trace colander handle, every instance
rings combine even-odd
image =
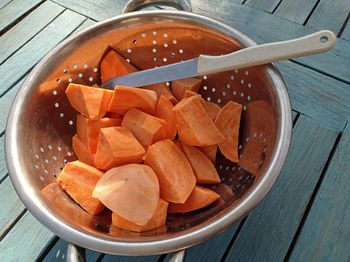
[[[199,75],[203,75],[236,69],[265,64],[277,61],[315,54],[327,51],[334,47],[336,41],[336,37],[333,32],[327,30],[323,30],[303,37],[290,40],[265,44],[260,45],[247,48],[222,56],[214,56],[200,55],[199,58],[197,71]]]
[[[185,11],[192,12],[192,9],[189,3],[185,0],[131,0],[126,3],[121,13],[123,13],[122,14],[134,11],[137,11],[142,9],[146,7],[153,6],[161,5],[174,7],[175,8],[179,10]]]
[[[67,262],[84,262],[86,261],[85,254],[85,249],[78,246],[74,245],[70,243],[69,242],[67,249],[66,256]]]

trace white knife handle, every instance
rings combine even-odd
[[[271,43],[256,46],[243,49],[226,55],[218,56],[214,56],[200,55],[198,63],[198,75],[202,75],[247,67],[252,66],[265,64],[276,61],[285,60],[302,56],[310,55],[327,51],[331,49],[335,45],[336,37],[333,32],[327,30],[324,30],[299,38],[291,40]]]

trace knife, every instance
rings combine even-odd
[[[200,55],[199,57],[176,63],[132,73],[111,79],[101,85],[102,88],[114,89],[117,86],[123,86],[138,87],[145,86],[157,83],[169,82],[175,80],[221,72],[253,66],[265,64],[277,61],[283,60],[325,52],[334,47],[336,38],[333,32],[327,30],[323,30],[303,37],[285,41],[276,42],[245,48],[235,52],[220,56],[216,56]]]

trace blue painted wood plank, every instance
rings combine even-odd
[[[307,0],[309,1],[301,0],[283,0],[274,13],[274,15],[277,15],[290,20],[297,23],[302,24],[304,23],[308,16],[311,12],[317,2],[317,0]]]
[[[302,36],[316,31],[315,29],[309,28],[277,16],[269,14],[253,8],[244,5],[240,5],[226,1],[222,5],[220,0],[192,0],[191,3],[194,12],[208,16],[223,21],[229,25],[241,31],[259,43],[265,43],[289,39]],[[338,39],[335,48],[326,53],[295,59],[299,62],[308,66],[336,77],[350,83],[350,76],[348,68],[350,67],[350,42]]]
[[[67,252],[68,242],[65,241],[61,239],[60,238],[43,260],[45,262],[51,262],[56,261],[54,262],[62,261],[66,261],[67,259],[66,254]],[[103,254],[94,251],[88,250],[86,253],[86,261],[89,262],[94,262],[98,260],[98,258]]]
[[[350,170],[350,124],[348,123],[323,180],[298,239],[290,257],[290,261],[350,261],[350,250],[349,246],[350,240],[350,189],[350,182],[349,178]]]
[[[39,256],[41,251],[41,247],[53,238],[54,234],[43,226],[28,212],[18,221],[18,222],[14,228],[10,231],[0,243],[0,247],[2,258],[6,261],[33,261]]]
[[[51,2],[45,2],[27,16],[12,28],[0,37],[0,50],[2,50],[0,53],[0,65],[7,58],[17,50],[24,44],[40,31],[55,18],[61,13],[63,12],[64,8],[58,5]]]
[[[0,210],[0,240],[4,234],[11,226],[15,222],[17,218],[24,210],[24,206],[19,198],[16,193],[8,176],[0,185],[0,197],[1,201]],[[2,253],[1,247],[0,249],[0,253]]]
[[[2,94],[6,91],[23,76],[51,49],[76,29],[86,18],[69,10],[66,10],[46,27],[30,41],[26,44],[4,63],[0,67],[0,80],[1,78],[0,94]]]
[[[316,8],[312,14],[306,25],[320,30],[325,29],[333,30],[332,31],[337,34],[340,30],[348,15],[350,10],[350,0],[320,0],[320,1]]]
[[[2,8],[8,4],[12,1],[14,0],[0,0],[0,10]]]
[[[349,20],[341,36],[343,39],[348,40],[350,41],[350,20]]]
[[[310,119],[305,116],[300,116],[293,131],[292,143],[288,157],[279,177],[272,189],[264,200],[249,215],[243,226],[225,261],[283,261],[287,251],[300,222],[306,207],[328,158],[337,137],[337,132],[322,128]]]
[[[281,0],[247,0],[244,4],[251,7],[262,10],[267,12],[272,13],[275,8],[276,8],[278,4]]]
[[[0,185],[2,180],[3,182],[3,180],[7,173],[7,169],[6,165],[4,147],[4,136],[3,134],[0,138]]]
[[[0,10],[0,32],[6,28],[7,28],[13,24],[19,18],[27,12],[41,3],[44,0],[28,0],[24,1],[20,0],[13,0],[13,1],[9,3],[1,9]]]
[[[350,90],[349,85],[331,78],[307,68],[298,65],[292,62],[282,62],[277,64],[286,83],[290,97],[293,109],[311,117],[318,121],[321,125],[335,130],[342,131],[350,114]]]

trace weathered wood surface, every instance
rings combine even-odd
[[[350,250],[349,246],[350,240],[350,189],[350,182],[349,178],[350,172],[350,124],[349,122],[340,141],[317,194],[303,227],[291,256],[290,261],[350,261]]]
[[[269,193],[266,198],[261,204],[250,213],[244,225],[232,247],[226,259],[228,261],[282,261],[287,253],[288,249],[304,213],[306,207],[316,185],[337,137],[337,132],[322,128],[310,119],[305,116],[300,116],[293,131],[292,142],[288,158],[278,179]]]
[[[244,2],[245,5],[258,9],[271,13],[275,10],[281,0],[248,0]]]
[[[312,10],[317,3],[317,0],[311,0],[307,1],[303,0],[283,0],[274,13],[274,15],[280,16],[282,17],[290,20],[297,23],[302,24],[304,23]]]
[[[0,0],[0,10],[2,8],[12,1],[14,0]]]

